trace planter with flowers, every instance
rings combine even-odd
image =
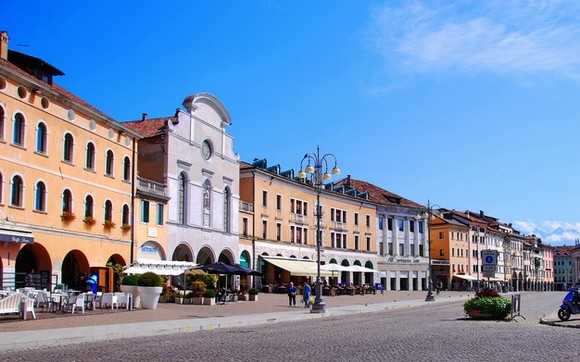
[[[475,297],[472,298],[465,302],[463,306],[465,313],[473,319],[487,319],[502,320],[508,317],[511,312],[511,300],[507,298],[500,296],[497,291],[489,288],[484,288],[477,292]]]
[[[249,296],[249,301],[258,301],[259,288],[250,288],[248,292]]]
[[[105,220],[103,224],[104,228],[108,230],[113,229],[111,228],[115,228],[116,224],[110,220]]]
[[[96,224],[96,220],[91,216],[86,216],[83,220],[84,224],[88,226],[92,226]]]
[[[66,210],[68,211],[63,211],[63,213],[61,215],[61,220],[66,223],[69,223],[75,220],[76,218],[75,214],[71,211],[70,211]]]
[[[130,224],[123,223],[121,226],[121,230],[122,228],[123,232],[127,232],[131,230],[131,228],[132,228]]]

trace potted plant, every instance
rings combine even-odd
[[[61,215],[61,220],[66,223],[69,223],[75,220],[76,218],[75,214],[71,211],[69,210],[65,210]]]
[[[197,280],[192,282],[190,286],[192,291],[191,293],[192,297],[192,304],[201,305],[203,302],[202,297],[203,299],[203,293],[207,290],[205,282],[198,280]]]
[[[488,288],[484,288],[477,292],[476,296],[466,301],[463,306],[465,313],[473,319],[494,319],[498,320],[505,319],[511,312],[511,300],[501,296],[495,290]]]
[[[132,228],[130,224],[123,223],[121,226],[121,230],[122,228],[123,232],[127,232],[131,230],[131,228]]]
[[[248,292],[249,296],[249,300],[252,301],[258,301],[259,288],[250,288]]]
[[[131,293],[133,297],[133,308],[140,308],[140,299],[139,294],[137,288],[137,283],[139,278],[139,274],[133,274],[131,275],[127,275],[122,278],[120,290],[125,293]]]
[[[214,289],[206,289],[203,293],[202,295],[203,299],[203,305],[215,305],[216,293]]]
[[[83,220],[84,224],[88,226],[92,226],[96,224],[96,221],[94,217],[92,216],[86,216]]]
[[[137,281],[137,290],[139,294],[141,300],[141,304],[142,308],[147,309],[156,309],[161,294],[163,289],[162,286],[163,282],[162,278],[158,275],[152,272],[147,272],[140,275]]]
[[[116,225],[116,223],[115,223],[110,220],[105,220],[103,224],[104,228],[108,230],[109,230],[115,227]]]

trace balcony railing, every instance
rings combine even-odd
[[[244,201],[240,201],[240,203],[239,207],[240,211],[250,212],[254,212],[254,205],[253,203],[249,203]]]
[[[160,183],[138,177],[137,180],[137,190],[146,193],[159,196],[166,197],[166,186]]]

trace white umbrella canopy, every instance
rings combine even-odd
[[[197,264],[192,262],[174,261],[152,260],[144,259],[135,261],[133,265],[123,271],[126,274],[142,274],[146,272],[152,272],[159,275],[169,275],[174,276],[182,274],[186,271],[196,266]]]

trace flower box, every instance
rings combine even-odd
[[[63,211],[63,213],[61,215],[61,220],[66,223],[74,221],[76,218],[75,214],[71,211]]]
[[[128,224],[125,224],[125,223],[121,225],[121,229],[125,232],[127,232],[131,230],[132,226]]]
[[[83,220],[84,223],[89,226],[92,226],[96,224],[96,220],[91,216],[86,216]]]
[[[108,230],[113,229],[111,228],[115,228],[116,224],[110,220],[105,220],[105,222],[103,224],[104,228]]]

